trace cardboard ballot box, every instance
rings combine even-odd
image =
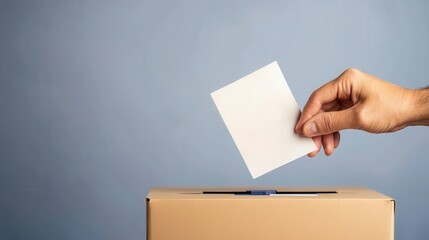
[[[155,188],[150,191],[147,197],[147,240],[207,240],[216,239],[226,240],[230,239],[239,240],[264,239],[271,240],[279,239],[286,240],[394,240],[394,217],[395,203],[393,199],[370,189],[357,188],[281,188],[194,188]]]

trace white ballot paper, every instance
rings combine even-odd
[[[253,178],[256,178],[317,149],[312,139],[300,135],[295,133],[294,129],[300,114],[300,110],[277,63],[278,62],[274,62],[212,93],[210,93],[229,131]]]

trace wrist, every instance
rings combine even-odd
[[[410,103],[410,117],[408,125],[411,126],[424,125],[429,126],[429,90],[427,87],[426,89],[410,90]]]

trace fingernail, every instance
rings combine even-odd
[[[309,123],[307,127],[307,131],[311,134],[314,134],[318,132],[318,130],[316,124],[314,122],[310,122],[312,123]]]
[[[300,133],[301,133],[300,129],[297,125],[295,128],[295,132]]]

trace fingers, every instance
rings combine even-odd
[[[361,86],[357,80],[361,79],[361,71],[351,68],[345,71],[334,80],[331,81],[321,87],[314,92],[312,94],[304,108],[299,120],[298,121],[295,128],[295,132],[302,133],[302,128],[306,121],[321,111],[326,111],[326,108],[332,108],[331,104],[335,105],[337,100],[343,100],[353,101],[352,96],[352,92],[359,92],[359,86]],[[349,103],[346,105],[354,105]]]
[[[322,144],[326,155],[329,156],[334,152],[334,149],[338,147],[340,142],[340,134],[339,132],[335,132],[335,133],[322,136],[313,137],[313,140],[316,145],[317,148],[318,149],[308,154],[308,157],[313,157],[317,155],[321,149]]]
[[[318,149],[307,156],[314,157],[320,150],[322,145],[327,156],[331,155],[340,142],[340,136],[339,131],[345,129],[358,129],[356,117],[358,108],[358,103],[361,84],[361,74],[358,70],[350,68],[345,71],[333,81],[329,82],[313,92],[305,106],[295,127],[295,131],[308,137],[312,137]]]
[[[317,90],[312,94],[304,108],[300,118],[296,125],[295,131],[302,134],[302,128],[304,123],[309,119],[318,113],[322,108],[324,104],[332,102],[337,99],[337,95],[338,89],[336,85],[336,81],[334,80],[324,85]]]
[[[339,146],[340,140],[340,134],[339,132],[335,132],[334,135],[334,148],[337,148]]]
[[[322,142],[325,154],[328,156],[329,156],[333,153],[334,149],[334,135],[332,134],[322,135]]]
[[[348,109],[340,111],[328,112],[323,112],[316,115],[312,117],[306,122],[302,128],[302,133],[308,137],[312,137],[330,134],[345,129],[351,129],[356,128],[356,121],[354,116],[355,114],[353,107]]]
[[[320,151],[321,147],[321,143],[322,139],[321,139],[322,137],[320,136],[316,136],[318,137],[314,137],[313,140],[317,148],[318,149],[308,154],[308,157],[312,157],[316,156],[319,151]]]

